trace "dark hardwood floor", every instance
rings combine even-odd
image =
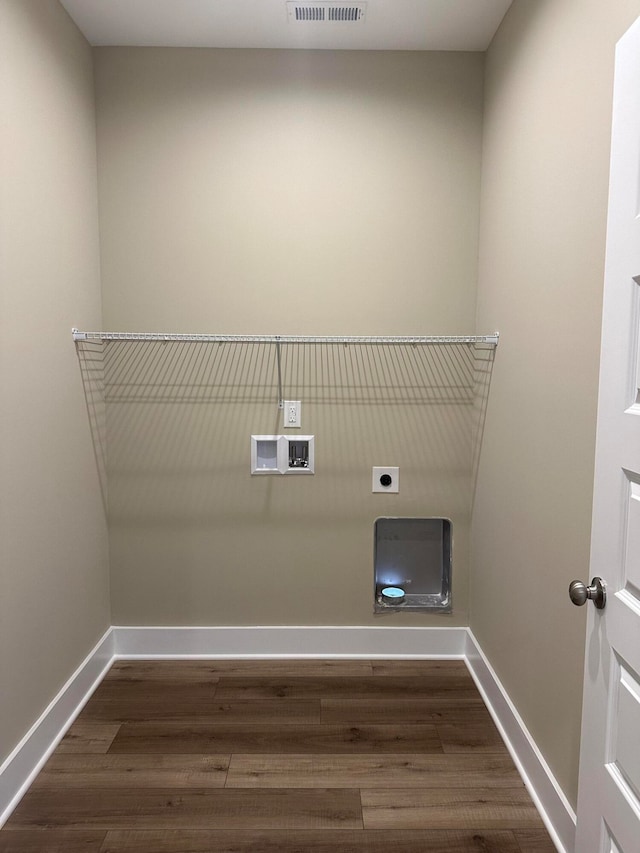
[[[0,853],[305,853],[553,853],[555,848],[462,661],[122,661],[113,666],[0,833]]]

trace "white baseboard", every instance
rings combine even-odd
[[[467,633],[466,660],[470,672],[496,724],[551,837],[560,853],[573,853],[575,847],[576,815],[561,789],[524,723],[470,629]]]
[[[66,683],[0,767],[0,828],[4,824],[53,750],[104,676],[113,659],[114,652],[112,628],[110,628]]]
[[[408,628],[355,626],[265,627],[111,627],[0,768],[0,827],[6,821],[45,762],[103,677],[114,659],[157,658],[231,658],[274,659],[311,658],[464,659],[542,817],[560,853],[573,853],[575,837],[575,814],[515,708],[470,630],[466,628]]]
[[[455,658],[464,656],[467,629],[462,627],[452,628],[411,628],[348,626],[261,626],[257,627],[114,627],[115,655],[123,658],[148,657],[287,658]]]

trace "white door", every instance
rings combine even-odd
[[[576,853],[640,853],[640,23],[638,19],[617,46],[605,286],[591,558],[591,577],[600,576],[607,584],[607,602],[601,611],[587,601],[588,614]]]

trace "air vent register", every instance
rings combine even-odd
[[[347,4],[334,2],[305,3],[295,2],[287,2],[288,20],[292,23],[362,23],[365,17],[366,7],[366,2],[359,2]]]

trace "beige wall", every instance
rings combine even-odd
[[[0,384],[1,391],[0,522],[0,685],[0,762],[20,739],[110,624],[106,528],[77,360],[70,334],[72,325],[100,324],[95,132],[91,50],[57,2],[46,0],[0,0],[0,96],[2,111],[0,150]]]
[[[479,476],[472,540],[471,627],[568,797],[575,805],[579,745],[585,613],[571,606],[566,592],[571,578],[587,578],[588,566],[612,90],[614,43],[640,12],[639,0],[538,0],[516,0],[487,53],[478,310],[479,327],[497,327],[502,335],[494,372]]]
[[[105,48],[96,50],[100,210],[105,325],[111,329],[274,334],[468,334],[474,330],[481,139],[483,55],[477,54],[364,53]],[[449,383],[447,361],[416,366],[412,351],[311,351],[287,369],[286,396],[303,402],[303,432],[316,435],[316,476],[250,478],[249,434],[281,432],[269,352],[244,349],[218,373],[211,399],[192,404],[121,402],[131,391],[132,375],[118,377],[109,408],[110,530],[114,620],[127,624],[372,624],[372,523],[378,515],[443,515],[453,517],[455,535],[454,617],[398,616],[383,624],[466,624],[471,464],[471,407],[449,397],[437,405],[424,405],[426,395]],[[371,495],[372,465],[400,465],[402,486],[398,497]],[[416,389],[416,371],[427,379],[428,391]],[[171,366],[161,381],[165,394],[172,381]],[[150,392],[143,377],[138,395]]]
[[[483,57],[479,54],[104,48],[96,50],[100,176],[100,201],[105,323],[123,329],[318,334],[467,334],[474,323],[482,75]]]

